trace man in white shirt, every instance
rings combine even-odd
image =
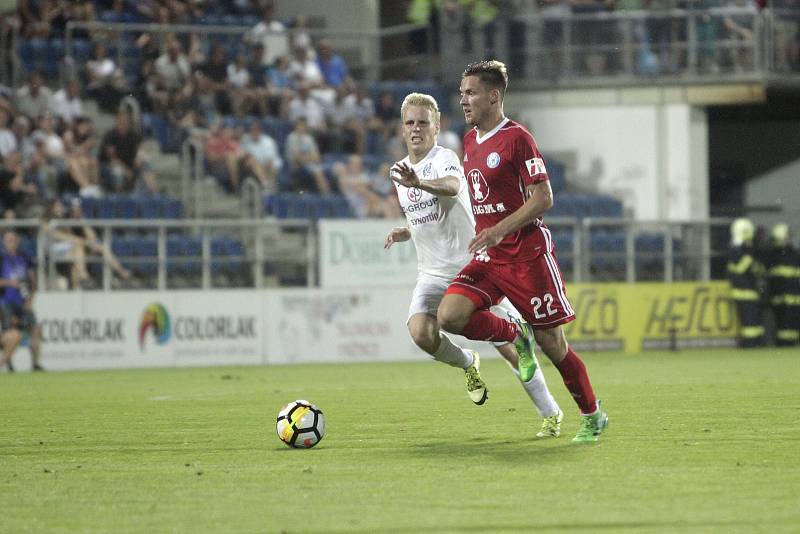
[[[474,223],[466,182],[461,165],[455,153],[436,144],[439,127],[440,114],[435,98],[414,92],[406,97],[401,107],[402,133],[409,155],[393,166],[391,174],[408,226],[391,229],[384,244],[387,249],[395,243],[413,239],[418,258],[418,277],[411,301],[407,323],[411,337],[418,346],[438,361],[465,370],[468,395],[475,404],[483,404],[488,397],[488,390],[479,373],[480,360],[477,353],[457,346],[439,328],[436,317],[439,304],[451,280],[472,259],[467,247],[474,236]],[[544,420],[538,437],[558,437],[563,414],[547,388],[541,369],[537,369],[533,379],[521,384]],[[517,354],[513,343],[495,344],[498,351],[509,363],[517,376]],[[520,315],[506,299],[491,311],[506,318]]]
[[[262,43],[264,48],[264,52],[262,56],[262,64],[265,66],[270,66],[274,64],[277,58],[288,54],[288,40],[285,26],[280,22],[273,19],[274,13],[274,7],[270,4],[266,4],[262,9],[263,20],[256,24],[251,30],[247,38],[249,42],[254,44],[258,42]]]
[[[276,177],[283,165],[278,146],[273,138],[263,133],[260,123],[254,119],[250,125],[247,134],[242,137],[241,148],[248,157],[245,161],[247,166],[254,174],[266,191],[272,193],[277,192]]]
[[[80,96],[80,87],[77,80],[70,80],[64,87],[56,92],[53,96],[50,103],[50,111],[62,120],[64,124],[69,125],[78,117],[83,115],[82,102]]]

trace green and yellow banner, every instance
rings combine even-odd
[[[568,297],[576,313],[577,319],[565,326],[568,340],[577,350],[592,351],[608,350],[635,353],[646,350],[663,350],[673,348],[734,347],[738,323],[734,305],[729,299],[729,285],[725,281],[714,282],[648,283],[625,284],[620,283],[569,284],[567,288]]]

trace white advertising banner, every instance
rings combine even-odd
[[[415,248],[412,242],[397,243],[388,250],[384,249],[385,238],[393,227],[406,225],[405,219],[393,220],[377,219],[373,220],[321,220],[318,225],[320,244],[320,286],[326,288],[359,287],[391,287],[414,288],[417,272],[417,260]]]
[[[50,369],[84,369],[93,368],[182,366],[262,363],[264,351],[263,323],[261,313],[261,295],[250,290],[214,291],[118,292],[109,293],[97,292],[41,293],[36,298],[35,309],[43,337],[43,364]]]
[[[406,325],[411,289],[277,289],[273,290],[236,290],[144,292],[58,292],[37,294],[35,309],[43,333],[42,364],[50,370],[265,364],[323,362],[423,360],[429,357],[413,344]],[[495,351],[486,343],[472,342],[453,336],[460,345],[479,349],[483,355],[494,355]],[[13,359],[18,369],[28,369],[30,360],[21,347]]]

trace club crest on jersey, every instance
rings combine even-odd
[[[479,169],[474,169],[469,172],[468,176],[470,187],[470,193],[475,202],[482,203],[489,197],[489,186],[482,173]]]
[[[418,202],[421,198],[422,195],[420,190],[415,187],[411,187],[413,188],[408,188],[407,193],[408,199],[412,202]]]
[[[499,166],[500,162],[500,155],[496,152],[492,152],[487,156],[486,163],[488,167],[493,169]]]
[[[422,172],[423,172],[423,176],[427,178],[428,177],[430,176],[432,168],[432,163],[429,162],[424,168]]]

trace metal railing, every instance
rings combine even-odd
[[[183,288],[248,287],[259,288],[286,285],[313,287],[317,285],[320,256],[320,246],[316,222],[308,220],[263,218],[246,220],[97,220],[51,220],[51,227],[69,229],[83,225],[95,228],[104,252],[86,258],[95,274],[93,287],[100,290],[135,289],[163,290]],[[554,237],[559,264],[568,282],[702,281],[724,278],[728,251],[729,219],[716,218],[705,221],[638,221],[619,219],[551,217],[546,221]],[[3,221],[2,229],[15,228],[28,239],[36,239],[37,272],[41,288],[52,289],[63,288],[64,266],[73,260],[56,258],[51,249],[52,243],[36,220]],[[109,257],[118,240],[129,242],[146,239],[152,244],[148,254],[132,246],[128,255],[118,255],[116,259],[136,274],[132,283],[122,283],[114,275]],[[221,237],[232,239],[242,245],[238,255],[216,254],[212,243]],[[190,240],[201,243],[198,251],[178,254],[169,247]],[[192,263],[195,268],[188,274],[180,267]]]
[[[525,83],[532,86],[599,84],[626,84],[647,83],[655,80],[673,83],[692,83],[714,81],[738,81],[744,79],[762,79],[775,70],[776,45],[775,36],[776,23],[791,15],[798,18],[800,10],[758,10],[754,7],[713,7],[708,9],[634,10],[614,11],[586,14],[552,14],[546,12],[515,17],[512,21],[524,28],[527,43],[523,49],[508,51],[525,73]],[[734,21],[751,32],[750,39],[726,29],[726,21]],[[794,72],[783,70],[783,74],[800,74],[799,66],[794,66]]]

